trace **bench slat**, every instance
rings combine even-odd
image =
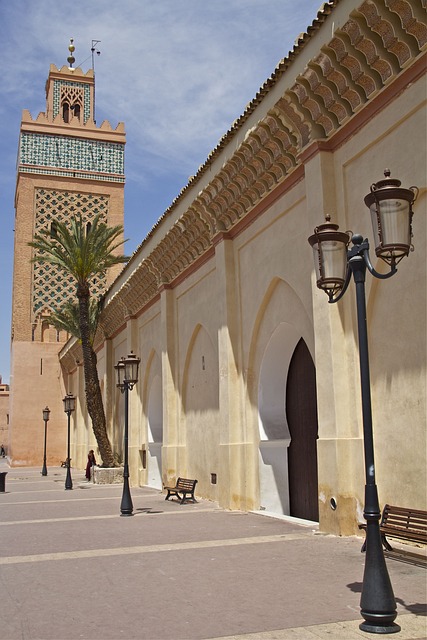
[[[383,510],[380,526],[380,530],[384,546],[391,551],[392,549],[386,539],[386,535],[394,538],[427,544],[427,511],[394,506],[386,504]],[[366,524],[361,524],[358,528],[366,529]],[[364,550],[366,542],[361,549]]]

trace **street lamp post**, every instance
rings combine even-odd
[[[70,467],[71,467],[70,448],[70,418],[71,414],[75,409],[76,397],[69,393],[63,398],[64,410],[67,415],[68,419],[67,440],[67,455],[66,466],[67,470],[66,474],[65,489],[69,490],[73,489],[73,486]]]
[[[353,246],[349,249],[350,233],[339,232],[337,225],[330,222],[330,216],[326,216],[326,223],[319,225],[308,240],[313,248],[318,287],[326,292],[331,304],[341,299],[346,291],[352,275],[355,283],[358,328],[365,467],[365,496],[364,517],[366,521],[366,554],[361,599],[361,614],[364,620],[359,626],[362,631],[381,634],[400,632],[400,626],[394,622],[397,616],[395,600],[384,557],[379,524],[381,515],[375,473],[367,327],[366,318],[365,285],[366,267],[375,278],[385,279],[393,276],[397,271],[396,264],[412,250],[412,206],[418,194],[416,186],[409,189],[400,188],[400,181],[390,178],[390,170],[385,170],[385,179],[373,185],[364,200],[370,210],[376,245],[376,255],[390,267],[386,274],[376,272],[370,260],[368,240],[357,234],[351,236]]]
[[[120,511],[121,509],[121,516],[133,516],[133,505],[129,485],[128,441],[128,433],[129,395],[129,391],[133,389],[138,380],[138,371],[140,359],[134,355],[132,351],[127,357],[120,360],[115,367],[117,374],[117,386],[125,397],[125,413],[124,436],[124,459],[123,482],[123,490]]]
[[[47,422],[49,421],[50,413],[48,406],[46,406],[42,413],[43,413],[44,427],[44,446],[43,465],[41,473],[42,476],[46,476],[48,475],[46,463],[46,458],[47,436]]]

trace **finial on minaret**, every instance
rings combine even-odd
[[[73,38],[70,38],[70,43],[68,49],[70,53],[69,58],[68,56],[67,60],[69,64],[69,67],[68,67],[70,71],[74,71],[73,64],[75,62],[75,58],[73,55],[74,50],[75,52],[75,47],[73,43]]]

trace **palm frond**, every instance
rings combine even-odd
[[[94,217],[88,229],[81,215],[71,218],[70,223],[56,222],[54,235],[47,229],[35,234],[33,241],[28,244],[36,250],[31,262],[47,263],[55,265],[64,270],[75,279],[77,283],[88,283],[90,279],[114,265],[127,262],[130,257],[114,253],[127,241],[119,239],[123,232],[123,227],[119,225],[112,227],[107,226],[100,218],[100,213]]]
[[[80,340],[81,340],[79,305],[78,301],[68,301],[59,309],[53,311],[50,317],[50,322],[56,329],[65,331]],[[91,298],[89,304],[90,343],[93,344],[98,324],[100,309],[99,301],[97,299]]]

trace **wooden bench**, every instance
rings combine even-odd
[[[193,502],[197,502],[194,496],[195,487],[198,481],[179,477],[174,487],[169,487],[165,486],[164,489],[168,492],[165,498],[166,501],[172,496],[176,495],[182,504],[187,500],[192,500]]]
[[[393,550],[385,536],[417,543],[427,544],[427,511],[399,507],[386,504],[384,507],[380,524],[380,530],[382,543],[385,549],[392,552]],[[359,529],[366,530],[367,524],[359,524]],[[364,552],[366,548],[366,539],[360,551]]]

